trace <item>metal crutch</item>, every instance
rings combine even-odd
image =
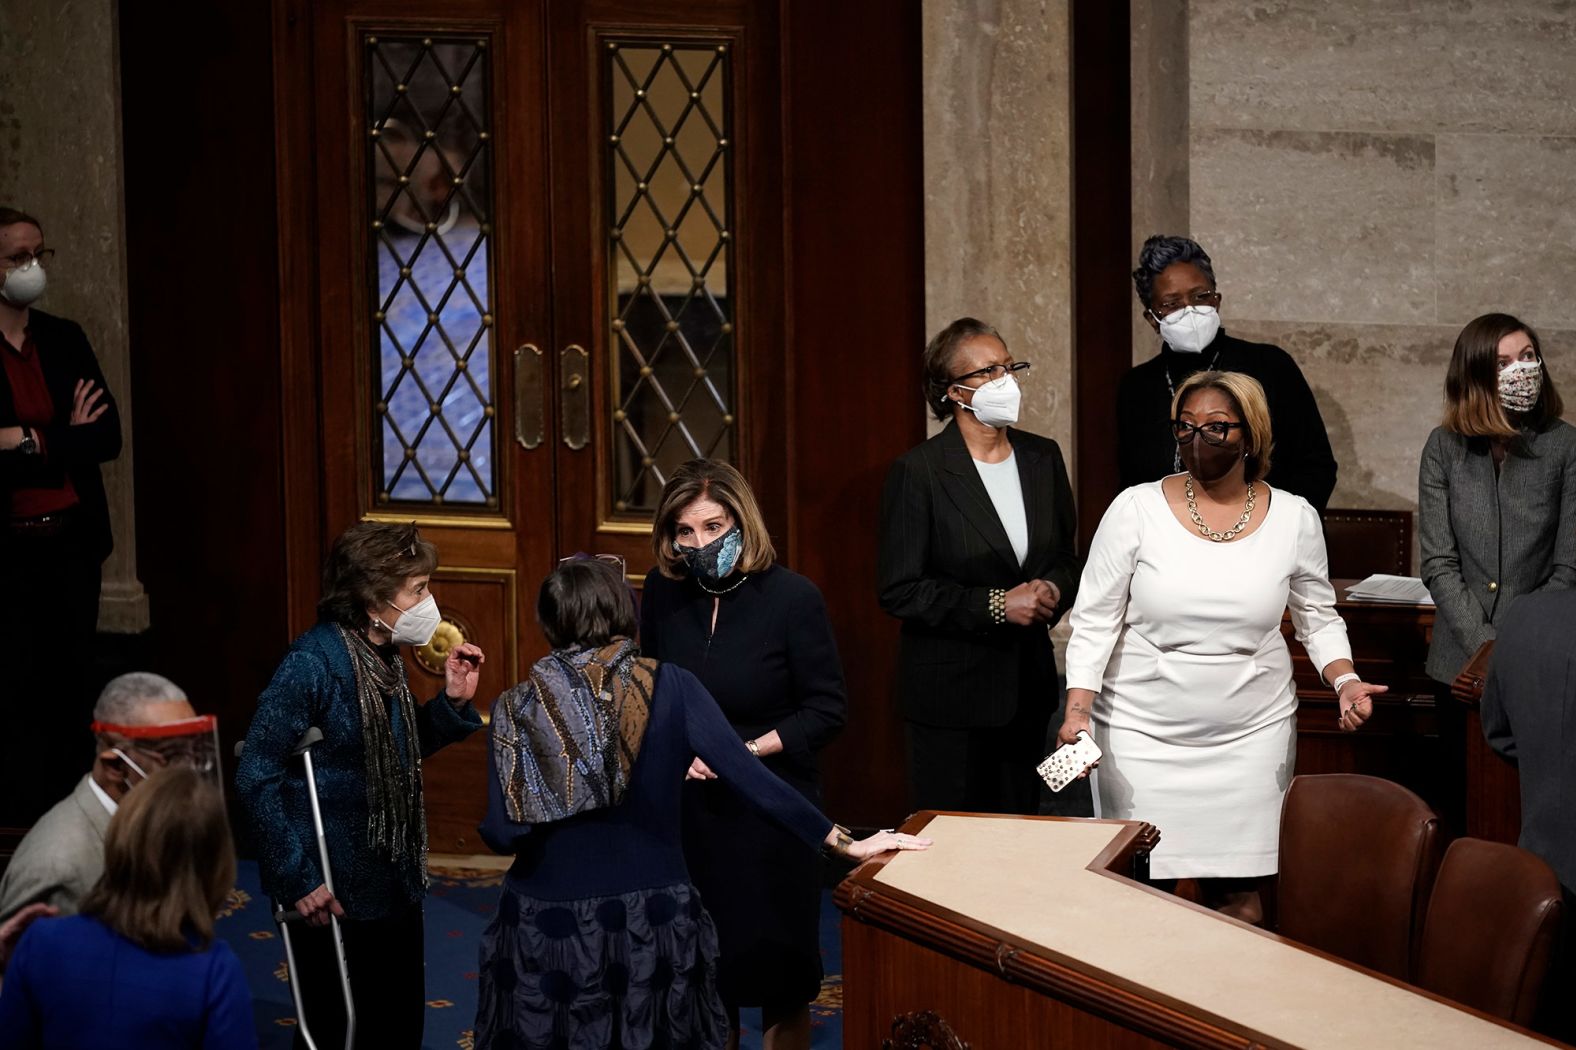
[[[316,785],[311,747],[325,738],[318,727],[310,727],[291,750],[292,757],[300,757],[304,767],[310,807],[325,887],[332,897],[334,891],[329,854]],[[294,907],[275,902],[273,917],[279,928],[285,950],[290,987],[301,1035],[310,1050],[319,1050],[308,1029],[299,984],[296,978],[297,970],[290,934],[290,924],[305,920]],[[344,1050],[354,1050],[356,1019],[342,929],[338,917],[329,913],[345,1009],[346,1022]],[[235,755],[239,759],[245,741],[236,743]]]

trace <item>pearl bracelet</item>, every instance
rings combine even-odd
[[[1338,676],[1332,685],[1333,689],[1338,697],[1343,686],[1349,682],[1356,681],[1361,681],[1360,676],[1354,672],[1350,672],[1345,674]]]

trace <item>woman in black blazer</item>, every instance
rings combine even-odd
[[[643,655],[690,670],[715,700],[746,747],[769,771],[817,806],[819,753],[844,725],[846,704],[843,670],[822,595],[813,582],[778,563],[765,522],[750,486],[735,468],[720,461],[697,459],[681,465],[666,480],[654,520],[652,548],[658,565],[647,575],[641,602],[640,644]],[[740,1007],[761,1007],[764,1045],[779,1050],[808,1049],[812,1038],[808,1004],[818,997],[823,979],[819,940],[821,891],[818,858],[793,835],[727,785],[697,755],[687,773],[683,801],[683,852],[693,883],[716,926],[719,950],[718,987],[731,1024],[730,1047],[738,1047]]]
[[[963,317],[932,338],[924,357],[925,394],[932,413],[952,424],[896,461],[883,488],[879,564],[881,607],[903,621],[898,678],[901,709],[906,720],[912,793],[916,807],[1025,814],[1035,811],[1039,789],[1034,767],[1045,751],[1047,724],[1058,703],[1057,670],[1049,630],[1072,605],[1082,566],[1076,550],[1076,513],[1065,466],[1057,442],[1017,430],[1019,381],[1030,365],[1014,361],[998,332],[978,320]]]

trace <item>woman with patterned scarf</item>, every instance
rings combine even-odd
[[[696,755],[753,806],[791,831],[807,848],[829,848],[855,861],[894,849],[924,849],[930,840],[884,831],[857,842],[754,758],[700,682],[684,668],[642,657],[633,640],[637,611],[621,567],[600,558],[567,559],[542,583],[537,615],[553,652],[535,664],[526,680],[492,705],[488,814],[481,834],[495,850],[517,854],[481,948],[475,1048],[553,1047],[565,1050],[654,1047],[714,1050],[727,1044],[730,1026],[717,990],[716,930],[689,878],[680,832],[681,790],[686,772]]]
[[[236,790],[259,853],[263,889],[276,901],[297,908],[308,925],[294,939],[297,981],[310,1030],[318,1046],[342,1046],[345,1021],[334,946],[328,926],[330,913],[341,916],[356,1015],[357,1047],[420,1047],[425,1005],[422,903],[427,887],[427,838],[421,775],[421,759],[481,728],[481,718],[471,703],[484,654],[472,644],[457,645],[448,654],[443,692],[425,705],[416,704],[398,649],[427,644],[441,619],[428,585],[438,551],[409,526],[362,522],[336,539],[325,568],[318,623],[295,641],[259,701],[236,774]],[[309,727],[321,728],[325,738],[313,748],[314,770],[336,891],[332,896],[324,886],[302,768],[291,751]]]

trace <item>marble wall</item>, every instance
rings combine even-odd
[[[1058,440],[1072,463],[1070,46],[1067,4],[1034,0],[925,0],[923,13],[926,225],[926,324],[932,334],[959,316],[972,315],[1000,329],[1015,357],[1034,363],[1023,394],[1022,427]]]
[[[105,567],[99,629],[117,632],[136,632],[148,627],[147,600],[136,574],[133,517],[131,407],[123,222],[118,37],[115,0],[74,0],[60,3],[0,3],[0,38],[6,50],[0,65],[0,201],[36,216],[43,224],[47,243],[58,250],[41,308],[80,322],[92,343],[122,416],[124,448],[120,458],[104,468],[116,547]]]
[[[1139,241],[1161,224],[1140,217],[1163,216],[1203,243],[1214,259],[1228,329],[1246,338],[1279,343],[1297,358],[1319,399],[1342,470],[1332,506],[1415,508],[1417,455],[1440,414],[1444,373],[1455,335],[1474,316],[1496,309],[1519,315],[1540,330],[1553,376],[1576,390],[1576,6],[1564,0],[1470,0],[1436,4],[1402,0],[1134,0],[1135,235]],[[1186,150],[1168,135],[1185,92]],[[1172,108],[1138,105],[1140,89],[1171,97]],[[1137,29],[1168,17],[1183,24],[1145,37]],[[1134,346],[1138,360],[1154,353],[1151,333]],[[1144,55],[1168,49],[1169,72]]]

